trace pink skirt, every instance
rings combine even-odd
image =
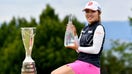
[[[66,64],[70,67],[71,67],[75,74],[100,74],[100,68],[97,67],[89,63],[88,63],[81,61],[78,60],[72,63]]]

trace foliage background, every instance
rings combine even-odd
[[[36,22],[35,18],[31,18],[31,21],[28,21],[24,18],[15,18],[13,17],[11,21],[9,23],[5,22],[2,23],[0,27],[0,74],[19,74],[21,73],[22,61],[24,60],[25,56],[25,52],[24,47],[22,42],[20,28],[23,27],[35,27],[37,28],[36,32],[35,41],[32,53],[32,57],[34,60],[36,64],[37,72],[39,74],[50,74],[51,71],[56,68],[67,63],[72,62],[75,60],[76,60],[77,54],[74,50],[68,49],[64,47],[64,40],[65,28],[68,21],[68,16],[67,16],[62,20],[59,19],[57,14],[55,14],[55,10],[49,5],[48,6],[47,4],[46,9],[43,10],[39,17],[40,22]],[[111,41],[111,45],[112,45],[110,49],[103,51],[101,58],[101,74],[132,74],[132,43],[119,42],[121,41],[119,40],[115,40],[117,41]],[[80,31],[82,28],[84,23],[79,22],[74,15],[73,22],[74,24],[77,28],[78,34],[79,36]],[[131,26],[132,24],[132,18],[130,17],[129,16],[130,24]],[[118,57],[117,55],[118,53]]]

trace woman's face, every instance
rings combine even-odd
[[[90,24],[96,21],[99,21],[100,19],[100,15],[99,11],[96,10],[96,11],[88,9],[85,10],[85,15],[87,20],[89,23]]]

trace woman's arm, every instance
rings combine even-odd
[[[95,31],[94,33],[93,40],[93,46],[89,47],[78,47],[78,51],[81,52],[92,54],[98,54],[100,52],[102,45],[104,37],[104,28],[102,26],[98,26]]]

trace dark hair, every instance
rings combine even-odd
[[[101,16],[101,11],[98,10],[99,16],[99,22],[101,22],[101,17],[100,14]]]

